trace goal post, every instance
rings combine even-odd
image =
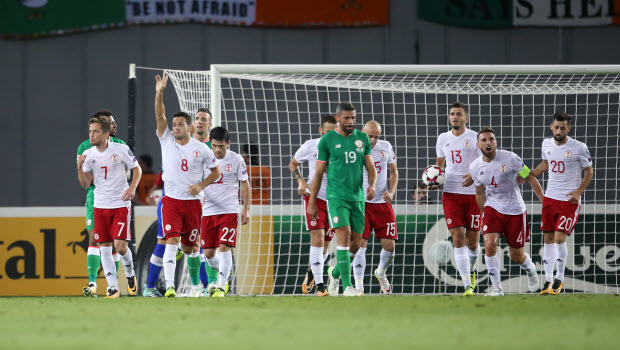
[[[253,145],[257,163],[270,169],[270,177],[253,179],[253,184],[267,187],[268,203],[251,205],[251,224],[239,227],[238,245],[234,252],[236,268],[232,290],[239,294],[298,294],[308,263],[309,235],[304,231],[302,202],[287,165],[302,142],[317,137],[321,115],[334,112],[339,101],[351,101],[357,109],[357,129],[370,120],[376,120],[383,128],[382,138],[394,146],[400,178],[394,203],[399,239],[396,244],[396,257],[388,273],[395,293],[455,293],[462,289],[451,250],[441,251],[451,239],[444,220],[439,191],[429,192],[429,200],[413,201],[422,170],[435,162],[435,143],[439,134],[449,130],[447,116],[450,103],[460,100],[470,106],[470,128],[476,131],[485,126],[492,126],[498,133],[498,147],[518,153],[531,169],[541,161],[540,150],[543,139],[551,136],[548,127],[555,111],[563,111],[575,116],[570,136],[587,144],[593,157],[595,173],[593,181],[582,197],[583,205],[575,232],[567,241],[569,248],[565,285],[568,292],[619,293],[620,248],[617,239],[620,211],[618,192],[620,113],[620,65],[483,65],[216,65],[208,71],[185,71],[165,69],[174,85],[181,109],[194,114],[199,107],[210,107],[214,126],[225,126],[231,133],[231,150],[242,154],[243,145]],[[541,255],[540,204],[528,185],[522,186],[530,223],[532,241],[525,247],[542,275]],[[518,266],[510,261],[506,244],[502,242],[499,250],[504,290],[511,293],[527,291],[527,279]],[[379,288],[372,274],[378,263],[381,246],[372,235],[368,246],[365,279],[366,293],[377,293]],[[480,292],[489,284],[482,255],[478,261]],[[334,239],[326,265],[332,265],[336,243]],[[544,174],[539,180],[544,189],[546,183]],[[307,179],[307,169],[305,165],[301,171]]]

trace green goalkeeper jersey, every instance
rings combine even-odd
[[[81,155],[87,150],[91,148],[92,146],[89,139],[86,140],[80,144],[77,150],[77,156]],[[94,200],[94,191],[95,187],[92,183],[87,189],[87,193],[86,200],[88,202],[93,202]],[[109,140],[111,142],[119,143],[125,145],[126,143],[122,140],[111,136]]]
[[[327,162],[327,199],[334,199],[350,201],[365,201],[363,185],[363,171],[365,164],[365,157],[371,156],[371,146],[370,141],[367,135],[359,130],[355,129],[352,134],[347,137],[343,136],[335,130],[330,131],[321,137],[318,146],[318,156],[317,161],[323,162]]]

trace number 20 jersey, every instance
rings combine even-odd
[[[547,161],[549,165],[548,171],[549,175],[545,196],[546,197],[561,201],[566,201],[571,198],[567,195],[575,190],[581,185],[581,179],[582,169],[587,168],[592,166],[592,159],[587,147],[584,143],[568,137],[567,142],[562,145],[556,145],[553,138],[548,138],[543,141],[542,146],[542,159]]]
[[[462,187],[463,176],[468,174],[470,165],[474,160],[482,154],[477,145],[477,133],[470,129],[466,129],[464,133],[457,137],[450,131],[442,133],[438,138],[436,146],[436,151],[437,157],[445,157],[445,179],[443,187],[444,192],[451,193],[472,195],[476,193],[474,186]]]

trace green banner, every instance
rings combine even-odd
[[[0,37],[33,38],[42,36],[80,32],[85,30],[110,28],[124,25],[125,19],[125,0],[12,0],[10,1],[0,1]]]
[[[442,23],[447,25],[486,28],[499,28],[512,26],[513,11],[513,0],[439,0],[427,1],[418,1],[418,17],[424,20]]]

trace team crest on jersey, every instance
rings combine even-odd
[[[196,152],[195,150],[192,154],[194,158],[200,158],[201,153],[200,152],[196,150]]]
[[[339,221],[339,217],[335,216],[333,219],[334,224],[337,224]]]
[[[382,150],[382,151],[379,152],[379,154],[381,158],[385,158],[387,157],[387,153],[386,152]]]
[[[99,239],[99,234],[98,233],[94,233],[94,237],[96,241],[97,240]]]
[[[336,149],[341,148],[341,144],[337,144],[335,147]]]
[[[354,142],[356,147],[358,148],[362,148],[363,146],[363,142],[360,140],[355,140],[355,142]]]
[[[119,157],[119,156],[115,154],[111,156],[111,161],[114,163],[118,163],[120,158]]]
[[[446,222],[447,222],[448,225],[452,223],[452,219],[450,218],[448,218]]]
[[[130,151],[132,150],[128,150],[128,156],[129,154],[130,158],[134,158],[134,156],[132,152]]]
[[[312,227],[313,226],[316,226],[317,224],[317,223],[316,219],[312,219],[310,223]]]
[[[501,174],[503,174],[507,172],[508,170],[508,169],[505,165],[501,164],[503,165],[500,165],[499,170]]]
[[[231,164],[227,164],[224,166],[224,170],[227,172],[231,172],[233,169],[232,165]]]
[[[572,152],[568,151],[567,150],[564,154],[564,155],[567,159],[571,157],[572,156]]]
[[[463,147],[468,149],[469,148],[470,148],[472,143],[470,142],[472,141],[467,140],[465,142],[464,140]]]

